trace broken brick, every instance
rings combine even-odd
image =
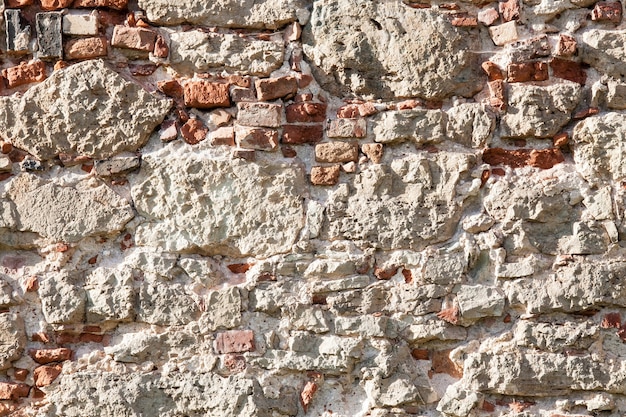
[[[326,167],[322,166],[315,166],[311,168],[310,178],[313,185],[326,185],[328,186],[337,184],[339,179],[340,171],[340,165],[334,165]]]
[[[107,43],[105,38],[97,37],[92,37],[88,38],[83,38],[71,39],[67,41],[64,48],[65,58],[69,60],[90,59],[107,55]]]
[[[601,1],[596,3],[591,13],[591,19],[594,21],[603,21],[615,23],[620,23],[622,19],[622,4],[618,1]]]
[[[53,362],[58,362],[65,361],[70,359],[72,355],[72,350],[67,348],[57,348],[55,349],[35,349],[30,351],[29,353],[32,359],[36,362],[40,364],[47,364]]]
[[[132,27],[117,25],[114,28],[111,44],[116,47],[152,52],[154,49],[157,35],[154,31],[137,27]]]
[[[281,98],[287,98],[292,96],[296,93],[298,88],[297,79],[292,76],[285,76],[276,78],[260,79],[255,82],[255,86],[258,99],[262,101],[266,101]]]
[[[554,76],[560,78],[564,79],[584,85],[586,83],[587,75],[581,64],[576,62],[559,58],[553,58],[550,63],[551,68]]]
[[[46,67],[45,62],[37,61],[31,63],[21,62],[18,66],[10,67],[3,71],[9,88],[13,88],[22,85],[31,83],[44,81],[46,78]]]
[[[206,139],[206,137],[209,131],[207,127],[199,119],[191,118],[182,126],[181,131],[184,140],[189,144],[194,145]]]
[[[507,68],[507,75],[508,73],[507,81],[512,82],[544,81],[548,79],[548,65],[544,62],[526,62],[524,63],[511,63]]]
[[[327,105],[323,103],[315,103],[303,102],[293,104],[286,107],[286,119],[288,123],[296,123],[300,122],[305,123],[314,123],[325,122]]]
[[[515,168],[526,166],[531,166],[543,169],[547,169],[551,168],[555,165],[564,161],[563,155],[559,149],[554,148],[538,150],[534,149],[522,149],[508,150],[501,148],[491,148],[483,151],[483,161],[488,164],[493,165],[506,165]]]
[[[323,139],[323,125],[319,124],[315,124],[311,125],[284,125],[283,130],[282,143],[287,144],[313,144],[319,142]]]
[[[218,354],[250,352],[255,350],[254,337],[254,332],[251,330],[231,330],[229,331],[221,332],[217,334],[215,342],[215,350]]]
[[[231,104],[229,96],[229,84],[215,82],[201,81],[193,81],[185,83],[184,87],[184,100],[186,106],[204,109],[219,107],[230,107]]]

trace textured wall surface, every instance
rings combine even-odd
[[[626,254],[626,29],[621,2],[586,0],[129,0],[4,0],[0,34],[0,417],[227,417],[624,416],[626,412]]]

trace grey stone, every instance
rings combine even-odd
[[[29,25],[23,21],[20,10],[14,9],[7,9],[3,11],[6,24],[6,33],[7,51],[16,54],[25,54],[29,53],[29,45],[31,33],[31,29]]]
[[[45,318],[46,322],[53,324],[71,324],[82,323],[85,317],[86,303],[86,294],[78,277],[69,274],[65,271],[56,273],[41,281],[38,293],[41,299],[43,313]]]
[[[452,384],[447,388],[443,397],[437,405],[437,410],[447,416],[465,417],[469,415],[474,408],[478,405],[480,398],[477,393],[464,389],[458,384]]]
[[[6,308],[11,306],[17,303],[13,296],[13,289],[11,285],[5,280],[0,279],[0,307]]]
[[[282,65],[283,61],[284,47],[282,42],[256,40],[231,34],[209,33],[196,30],[172,33],[170,37],[171,42],[170,49],[170,65],[180,73],[188,73],[214,71],[225,71],[258,76],[268,76]]]
[[[623,46],[626,41],[626,33],[622,30],[614,30],[592,29],[585,32],[582,36],[582,40],[579,44],[580,55],[583,61],[591,65],[601,72],[618,78],[626,76],[626,53]]]
[[[156,274],[162,277],[172,279],[178,275],[177,267],[178,257],[176,254],[172,254],[160,252],[141,251],[137,250],[125,258],[127,264],[132,268],[142,270],[140,271]]]
[[[501,136],[506,137],[529,137],[550,138],[559,132],[561,128],[567,124],[571,118],[571,114],[581,99],[581,88],[579,84],[571,82],[567,82],[548,86],[537,86],[518,83],[510,84],[508,88],[508,109],[501,121]]]
[[[57,185],[52,182],[40,179],[32,174],[20,174],[9,185],[9,196],[14,205],[18,223],[16,229],[22,231],[32,231],[55,241],[76,242],[87,236],[98,235],[107,235],[121,230],[127,222],[133,218],[134,213],[128,202],[105,185],[94,179],[87,179],[79,182],[73,186],[65,186]]]
[[[223,273],[220,271],[218,263],[211,259],[195,258],[188,257],[186,258],[181,258],[178,262],[187,275],[195,281],[202,284],[206,287],[211,287],[218,283],[223,277]]]
[[[469,147],[478,148],[484,148],[490,141],[496,125],[494,115],[487,110],[484,105],[477,103],[467,103],[452,107],[447,112],[447,122],[446,133],[449,139]]]
[[[466,319],[476,319],[484,317],[499,316],[503,314],[505,303],[505,299],[504,295],[499,288],[480,285],[461,285],[457,292],[457,299],[462,317]]]
[[[142,332],[140,333],[125,333],[120,342],[104,348],[106,354],[112,356],[115,361],[126,363],[141,363],[149,359],[153,360],[158,358],[163,354],[167,347],[165,343],[166,334],[154,334]]]
[[[32,87],[21,96],[4,97],[0,102],[0,135],[11,139],[12,144],[27,151],[39,159],[51,159],[60,153],[79,154],[98,159],[106,158],[123,151],[134,151],[145,143],[153,130],[161,123],[171,106],[171,100],[160,99],[144,90],[139,84],[129,82],[108,67],[100,60],[87,60],[56,71],[42,83]]]
[[[392,334],[388,334],[388,317],[384,316],[377,317],[370,315],[364,315],[357,317],[339,317],[335,318],[335,332],[339,335],[357,335],[364,338],[379,337],[396,337]]]
[[[422,275],[425,282],[442,285],[456,284],[464,281],[464,274],[467,269],[468,262],[465,254],[460,252],[453,252],[451,253],[436,253],[432,254],[425,259],[422,271]]]
[[[36,27],[38,47],[37,53],[37,57],[44,60],[55,60],[62,59],[63,57],[62,23],[62,12],[45,12],[45,13],[36,13]]]
[[[213,331],[223,328],[227,329],[236,327],[240,325],[242,318],[242,298],[238,287],[231,287],[222,290],[212,291],[204,298],[205,310],[199,320],[201,327],[209,331]]]
[[[580,322],[556,320],[553,322],[539,322],[532,320],[521,320],[515,326],[513,331],[515,343],[519,346],[538,349],[543,351],[556,352],[561,352],[568,349],[574,349],[587,350],[600,336],[600,327],[587,321]]]
[[[198,305],[194,301],[186,292],[184,286],[180,284],[167,283],[160,281],[144,283],[139,290],[139,297],[137,311],[137,321],[160,325],[179,325],[186,324],[194,320],[199,309]]]
[[[97,268],[86,277],[85,288],[87,298],[86,313],[87,322],[92,323],[98,323],[104,321],[131,321],[134,317],[134,313],[135,293],[132,286],[133,282],[133,278],[129,269],[117,269]]]
[[[283,307],[283,315],[289,316],[290,323],[293,329],[300,330],[306,330],[318,333],[324,333],[330,331],[328,320],[325,316],[323,311],[317,306],[311,306],[303,304],[291,304]]]
[[[345,372],[352,367],[356,359],[345,356],[330,355],[303,353],[284,350],[267,350],[263,357],[255,358],[251,358],[251,364],[266,369],[282,369],[300,371],[305,371],[313,369],[322,372],[332,374],[340,374]]]
[[[401,334],[403,338],[412,343],[423,343],[435,340],[448,341],[452,341],[465,340],[467,336],[467,330],[462,327],[452,325],[438,318],[424,317],[417,317],[407,316],[398,325],[401,329]]]
[[[626,83],[619,82],[612,80],[607,83],[608,90],[606,98],[607,103],[607,107],[613,109],[617,109],[621,110],[626,109]]]
[[[141,161],[138,156],[122,156],[104,160],[95,161],[94,166],[95,173],[100,176],[110,176],[124,173],[131,171],[140,167]]]
[[[374,401],[375,405],[383,407],[391,407],[413,402],[419,401],[420,397],[419,391],[408,375],[399,374],[395,374],[389,378],[380,379],[377,384],[372,384],[375,388],[371,390],[370,395]]]
[[[320,293],[340,291],[351,289],[365,288],[370,282],[370,277],[366,275],[361,275],[349,278],[323,281],[313,281],[311,288],[311,291],[315,293]]]
[[[13,361],[19,359],[22,355],[27,342],[23,318],[14,313],[2,313],[0,316],[0,370],[4,370],[10,368]]]
[[[456,193],[456,186],[473,164],[473,156],[461,153],[440,152],[426,156],[416,155],[394,160],[390,167],[379,165],[371,165],[363,169],[353,180],[350,187],[339,187],[330,197],[326,207],[327,227],[327,237],[332,240],[341,238],[366,241],[370,246],[382,249],[409,249],[418,250],[429,244],[443,241],[451,237],[456,227],[463,203]]]
[[[139,8],[145,10],[149,20],[158,25],[177,25],[183,23],[188,23],[205,26],[229,27],[233,28],[276,29],[289,23],[299,20],[304,24],[308,14],[305,8],[308,4],[308,0],[263,0],[259,1],[239,0],[219,0],[200,5],[193,0],[139,0]]]
[[[478,55],[473,52],[480,49],[477,33],[466,31],[455,27],[442,15],[429,9],[414,9],[397,2],[361,0],[356,2],[346,2],[338,0],[315,1],[310,24],[305,27],[302,35],[305,53],[312,64],[316,78],[324,89],[338,95],[355,95],[370,98],[390,99],[404,97],[443,98],[453,94],[469,96],[482,87],[481,75],[474,64]]]
[[[314,278],[319,277],[328,279],[329,278],[337,278],[354,274],[356,270],[354,261],[349,259],[323,258],[317,258],[310,263],[304,273],[304,276],[308,278]]]
[[[438,285],[428,284],[412,287],[404,286],[398,287],[394,287],[392,291],[393,295],[391,299],[387,310],[391,312],[403,312],[415,315],[422,315],[440,311],[442,303],[441,298],[448,294],[446,287]]]
[[[440,110],[430,110],[415,109],[411,110],[391,111],[380,113],[373,118],[373,125],[372,129],[374,136],[374,141],[382,143],[399,143],[408,140],[414,141],[418,145],[429,143],[436,143],[445,139],[446,119],[446,113]]]
[[[156,246],[168,251],[183,252],[195,251],[209,255],[215,254],[237,256],[252,254],[266,256],[289,251],[304,224],[304,213],[301,195],[304,189],[304,174],[301,167],[288,163],[257,164],[239,160],[210,159],[189,149],[181,154],[154,154],[144,155],[141,169],[138,175],[130,180],[132,187],[131,191],[136,209],[147,221],[137,227],[136,241],[139,245]],[[173,180],[179,185],[173,189],[169,187]]]
[[[63,34],[72,35],[98,35],[98,16],[97,11],[93,11],[90,13],[70,13],[63,15],[62,30]]]

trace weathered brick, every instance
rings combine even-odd
[[[496,64],[491,61],[484,61],[481,66],[484,71],[487,75],[489,81],[499,80],[503,80],[504,78],[502,71],[497,64]]]
[[[323,125],[319,124],[314,124],[310,125],[284,125],[283,130],[282,143],[289,144],[313,144],[319,142],[323,139]]]
[[[106,38],[96,37],[91,37],[89,38],[81,38],[71,39],[67,41],[64,48],[65,50],[65,58],[70,60],[89,59],[107,55],[107,43]]]
[[[378,112],[376,108],[373,103],[367,102],[366,103],[354,104],[350,104],[340,107],[337,112],[337,118],[351,118],[366,117],[377,113]]]
[[[181,133],[184,140],[189,144],[194,145],[206,139],[206,137],[209,132],[208,128],[204,124],[200,119],[191,118],[181,127]]]
[[[253,149],[269,151],[275,151],[278,147],[278,131],[274,129],[248,127],[236,125],[235,130],[235,139],[239,147],[247,149]]]
[[[51,59],[55,60],[63,58],[62,25],[62,14],[59,12],[36,13],[36,29],[38,46],[37,57],[41,59]]]
[[[62,27],[63,34],[74,35],[78,35],[82,36],[91,35],[93,36],[98,34],[98,17],[97,12],[93,12],[89,13],[77,13],[67,14],[63,16]]]
[[[572,61],[559,58],[553,58],[550,63],[551,68],[554,76],[560,78],[564,79],[584,85],[586,83],[587,75],[583,67],[579,63]]]
[[[254,89],[250,88],[246,88],[237,86],[232,86],[230,92],[233,102],[253,102],[257,100],[256,95]]]
[[[499,12],[502,17],[503,21],[507,22],[511,21],[518,20],[520,16],[520,9],[519,0],[500,0],[498,6],[499,4]]]
[[[463,377],[463,371],[457,367],[455,363],[450,359],[450,354],[451,350],[443,350],[441,351],[436,351],[432,352],[432,369],[434,373],[444,373],[449,375],[456,379]]]
[[[138,27],[130,27],[119,25],[115,25],[111,45],[117,47],[152,52],[154,49],[157,34],[154,31]]]
[[[20,8],[28,6],[33,4],[35,0],[6,0],[6,7],[9,8]]]
[[[15,54],[25,54],[29,53],[29,44],[31,33],[30,25],[25,21],[22,18],[20,10],[10,9],[4,10],[7,48],[7,52]]]
[[[507,107],[505,96],[504,84],[503,80],[496,80],[488,82],[488,85],[490,94],[490,98],[489,100],[490,104],[495,110],[500,111],[505,111]]]
[[[622,4],[618,1],[601,1],[596,3],[592,11],[591,15],[591,19],[595,21],[606,21],[614,23],[620,23],[622,19]]]
[[[567,57],[571,56],[575,54],[577,50],[577,43],[576,39],[572,37],[567,35],[561,34],[558,41],[557,46],[556,55],[560,56]]]
[[[601,323],[601,327],[604,328],[618,328],[618,330],[621,326],[621,314],[616,312],[612,313],[609,313],[605,315]]]
[[[305,385],[301,393],[300,394],[300,398],[303,409],[305,413],[308,411],[308,408],[312,402],[314,396],[318,389],[318,384],[312,381],[308,381]]]
[[[67,348],[58,348],[54,349],[35,349],[30,351],[29,353],[32,359],[36,362],[40,364],[47,364],[53,362],[59,362],[71,359],[72,354],[72,350]]]
[[[329,138],[362,138],[366,136],[367,132],[367,124],[366,119],[362,118],[349,119],[341,118],[330,121],[328,128],[327,134]]]
[[[501,148],[491,148],[484,151],[482,159],[486,163],[492,165],[506,165],[514,168],[527,166],[531,166],[543,169],[547,169],[551,168],[555,165],[564,161],[563,155],[559,149],[554,148],[538,150],[534,149],[521,149],[509,150]]]
[[[212,145],[220,145],[235,146],[235,137],[234,128],[231,126],[226,126],[224,127],[220,127],[214,130],[209,133],[209,140]]]
[[[231,104],[229,94],[229,84],[205,81],[192,81],[186,83],[184,86],[184,97],[185,105],[190,107],[201,108],[230,107]]]
[[[43,365],[35,368],[33,376],[34,378],[35,384],[37,387],[41,387],[49,385],[61,374],[62,370],[62,365]]]
[[[296,123],[300,122],[305,123],[314,123],[325,122],[327,105],[323,103],[316,103],[303,102],[292,104],[286,107],[286,119],[288,123]]]
[[[255,350],[254,337],[254,332],[251,330],[230,330],[232,331],[221,332],[217,334],[215,342],[215,349],[216,353],[220,354],[237,353],[250,352]]]
[[[38,61],[30,63],[22,62],[17,66],[9,68],[3,71],[9,87],[11,88],[26,84],[44,81],[46,77],[46,66],[44,62]]]
[[[28,376],[29,372],[29,370],[28,369],[18,368],[14,368],[14,378],[19,381],[25,381]]]
[[[0,400],[17,400],[21,397],[27,397],[31,388],[28,385],[20,383],[16,383],[0,382]]]
[[[235,148],[232,152],[233,158],[243,159],[249,161],[255,161],[256,157],[256,151],[253,149],[241,149]]]
[[[509,43],[516,41],[518,38],[517,26],[515,21],[511,21],[500,25],[490,27],[489,32],[493,41],[495,45],[499,46],[503,46]]]
[[[165,80],[163,81],[158,81],[157,86],[158,90],[171,97],[178,99],[182,99],[184,95],[183,87],[181,85],[177,80]]]
[[[78,8],[89,8],[104,7],[113,9],[118,10],[122,10],[127,9],[128,5],[128,0],[74,0],[73,7]]]
[[[41,0],[41,3],[42,9],[47,10],[58,10],[62,9],[67,8],[72,4],[73,0]]]
[[[295,94],[298,88],[297,79],[293,76],[285,76],[276,78],[260,79],[255,82],[255,86],[258,99],[264,101],[272,100],[280,98],[287,98]]]
[[[482,10],[478,13],[478,21],[486,26],[490,26],[494,24],[499,18],[499,14],[498,12],[495,8],[489,7],[488,9]]]
[[[278,104],[264,103],[238,103],[237,124],[245,126],[276,127],[280,127],[282,115],[282,105]]]
[[[312,185],[334,185],[338,183],[340,172],[340,165],[334,165],[332,166],[315,166],[311,168],[310,178]]]
[[[358,161],[358,146],[356,142],[328,142],[315,145],[315,158],[317,162],[330,163],[339,163],[353,161]]]
[[[369,143],[362,145],[362,151],[373,163],[377,164],[381,162],[383,156],[384,150],[384,145],[380,143]]]
[[[544,62],[525,62],[523,63],[511,63],[507,68],[507,74],[508,72],[507,81],[510,82],[544,81],[548,79],[548,65]]]

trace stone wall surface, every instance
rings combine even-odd
[[[0,417],[288,417],[460,417],[473,416],[616,417],[626,415],[626,27],[622,2],[609,0],[4,0],[0,16],[0,147]]]

